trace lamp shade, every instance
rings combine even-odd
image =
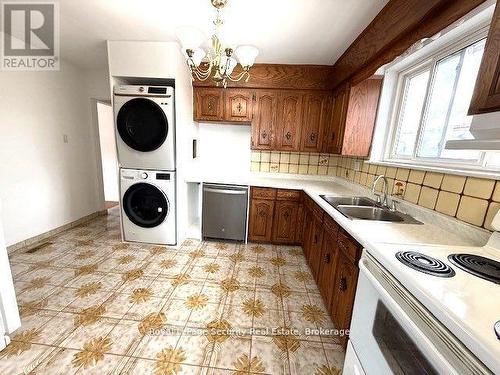
[[[183,26],[176,29],[176,35],[183,50],[188,49],[195,50],[199,48],[202,44],[206,38],[204,34],[198,29],[194,27],[188,26]]]
[[[245,46],[240,46],[236,48],[235,53],[237,57],[240,64],[244,67],[249,67],[253,65],[257,56],[259,52],[257,48],[253,46],[247,45],[243,45]]]

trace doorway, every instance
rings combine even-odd
[[[104,190],[105,209],[108,209],[118,205],[119,199],[118,172],[118,166],[115,135],[114,128],[114,120],[112,107],[110,103],[98,101],[97,104],[97,115],[99,135],[99,139],[101,158],[102,178]]]

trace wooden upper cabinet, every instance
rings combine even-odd
[[[320,152],[322,149],[323,135],[324,129],[327,123],[328,115],[328,105],[331,97],[324,93],[310,93],[305,96],[304,109],[304,114],[302,122],[302,126],[300,148],[301,151],[316,152]]]
[[[255,111],[255,115],[252,122],[252,149],[259,150],[269,150],[274,149],[275,142],[274,141],[274,134],[277,116],[278,96],[276,91],[270,91],[256,90]]]
[[[278,104],[278,113],[276,135],[276,145],[275,149],[283,151],[298,151],[300,144],[300,131],[302,122],[303,102],[304,97],[301,92],[293,91],[284,91],[280,93]]]
[[[343,138],[343,134],[346,118],[348,106],[349,94],[348,88],[345,88],[337,93],[333,99],[333,106],[331,116],[330,116],[328,125],[326,128],[323,147],[323,151],[327,153],[338,154],[342,153]]]
[[[475,86],[468,113],[469,115],[492,112],[496,111],[500,111],[500,2],[497,2],[487,39],[486,44],[478,74],[476,81]]]
[[[224,120],[231,122],[238,122],[251,123],[253,115],[254,91],[242,89],[226,89],[224,93],[225,111]]]
[[[371,78],[351,87],[349,95],[347,112],[343,138],[342,155],[365,157],[369,155],[377,111],[381,87],[382,83],[382,79],[376,78]]]
[[[224,117],[223,90],[219,88],[194,88],[194,121],[223,121]]]

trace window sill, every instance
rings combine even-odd
[[[458,168],[451,166],[440,166],[428,164],[417,164],[409,162],[408,163],[399,161],[386,161],[368,160],[367,163],[370,164],[390,167],[403,168],[425,171],[438,172],[440,173],[457,175],[469,177],[474,177],[492,179],[500,179],[500,171],[496,171],[486,170],[474,168]]]

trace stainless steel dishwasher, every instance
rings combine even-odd
[[[248,192],[248,186],[212,184],[203,184],[203,191],[202,216],[202,234],[204,239],[224,239],[244,242],[246,238],[247,222]]]

